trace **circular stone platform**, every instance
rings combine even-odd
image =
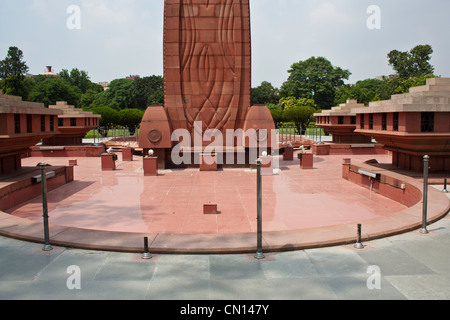
[[[173,170],[162,170],[157,177],[144,177],[141,157],[136,157],[130,162],[117,161],[115,171],[101,171],[101,160],[97,158],[79,158],[74,169],[75,181],[49,192],[48,201],[50,228],[50,241],[52,245],[90,249],[135,252],[143,252],[144,237],[148,237],[151,253],[235,253],[254,252],[256,248],[256,170],[246,169],[226,169],[215,172],[201,172],[197,169]],[[355,243],[357,224],[362,224],[363,241],[413,230],[421,227],[422,204],[418,203],[410,208],[343,179],[342,174],[342,156],[315,156],[314,169],[302,170],[299,166],[299,160],[287,161],[280,160],[280,169],[272,176],[263,176],[263,251],[301,249],[351,243]],[[42,211],[41,197],[38,197],[0,214],[0,234],[29,241],[43,242]],[[435,190],[429,190],[429,221],[437,220],[446,214],[450,206],[448,198]],[[32,158],[23,159],[23,166],[33,166],[43,161],[55,166],[68,164],[68,158]],[[203,204],[218,204],[218,214],[203,214]],[[351,163],[360,164],[373,156],[353,155]],[[391,158],[386,155],[376,155],[379,163],[389,163]],[[409,178],[408,182],[421,188],[417,180]]]

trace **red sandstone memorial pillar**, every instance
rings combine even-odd
[[[227,130],[266,129],[270,139],[270,130],[275,129],[272,117],[266,106],[251,106],[251,52],[249,0],[165,0],[164,12],[164,106],[152,106],[147,109],[142,122],[138,145],[145,151],[152,148],[159,157],[159,167],[191,165],[185,163],[178,165],[172,158],[172,149],[178,144],[179,140],[172,141],[172,134],[183,130],[190,134],[190,143],[183,151],[193,159],[196,152],[209,144],[202,140],[194,151],[194,138],[197,134],[204,138],[205,133],[212,130],[221,133],[223,138],[227,136]],[[229,140],[225,139],[221,142],[223,149],[238,155],[256,145],[248,146],[244,137]],[[261,142],[257,140],[256,147]]]

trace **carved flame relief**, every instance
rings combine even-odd
[[[194,0],[182,0],[180,6],[180,44],[179,48],[181,91],[183,108],[189,129],[193,130],[195,121],[203,121],[203,131],[209,129],[217,129],[221,130],[234,127],[239,110],[241,108],[243,81],[244,60],[242,53],[242,36],[243,36],[241,11],[243,11],[240,0],[224,0],[219,4],[215,1],[206,0],[204,5]]]

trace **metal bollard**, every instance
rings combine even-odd
[[[257,259],[261,259],[265,258],[265,257],[262,251],[262,185],[261,172],[262,162],[260,158],[258,158],[257,161],[257,251],[255,255],[256,260]]]
[[[448,192],[447,189],[447,178],[445,178],[444,181],[444,188],[442,192],[447,193]]]
[[[41,174],[42,198],[43,209],[43,213],[44,235],[44,246],[42,250],[45,251],[50,251],[53,249],[50,244],[49,241],[49,234],[48,213],[47,196],[46,175],[46,166],[45,162],[40,164]]]
[[[420,229],[420,233],[425,234],[429,233],[427,229],[427,209],[428,189],[428,172],[429,162],[430,156],[426,155],[422,158],[424,158],[424,177],[423,198],[423,211],[422,224],[422,228]]]
[[[359,249],[363,249],[364,247],[364,246],[361,241],[361,224],[358,224],[357,227],[357,241],[354,246],[354,248]]]
[[[152,257],[149,250],[148,239],[148,237],[144,237],[144,253],[143,253],[141,258],[144,259],[151,259]]]

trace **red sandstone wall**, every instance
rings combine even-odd
[[[422,192],[411,184],[405,183],[405,188],[403,191],[400,187],[404,181],[382,174],[380,180],[373,180],[372,186],[369,177],[359,174],[358,171],[359,167],[355,165],[347,165],[343,164],[343,178],[368,189],[372,187],[372,192],[378,193],[386,197],[410,207],[422,200]]]

